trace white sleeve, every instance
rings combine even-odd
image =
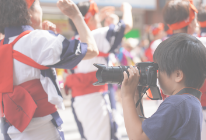
[[[70,41],[68,40],[63,36],[59,34],[55,34],[54,32],[50,31],[39,30],[35,30],[28,35],[31,36],[31,51],[30,49],[31,54],[31,58],[37,62],[38,63],[42,65],[54,68],[60,68],[71,69],[77,65],[84,57],[87,51],[87,44],[83,43],[82,42],[81,44],[79,40],[74,40]]]
[[[159,40],[155,40],[151,45],[152,54],[154,54],[154,53],[156,49],[162,41],[162,39],[157,39]]]
[[[97,46],[99,50],[100,51],[104,53],[113,52],[121,43],[122,39],[124,36],[125,29],[125,25],[123,21],[120,21],[117,25],[113,25],[113,24],[108,27],[105,27],[97,29],[92,31],[92,35],[93,35],[96,42]]]

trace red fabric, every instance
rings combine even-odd
[[[94,84],[97,80],[98,81],[96,77],[96,70],[95,72],[85,73],[81,73],[68,75],[66,79],[65,86],[66,88],[66,86],[72,90],[72,97],[80,96],[93,93],[96,92],[102,92],[107,91],[108,87],[107,84],[100,86],[93,86],[93,82]]]
[[[166,31],[167,35],[172,35],[173,34],[173,30],[170,28]]]
[[[163,100],[165,100],[167,97],[167,95],[163,94],[162,90],[160,88],[161,95]]]
[[[57,111],[56,107],[50,103],[48,101],[48,96],[46,92],[44,90],[41,84],[39,79],[37,80],[38,79],[30,81],[29,81],[22,84],[14,87],[14,91],[12,92],[7,93],[3,93],[3,97],[4,111],[5,117],[9,122],[12,125],[16,128],[21,132],[23,132],[30,122],[33,117],[42,117],[53,113]]]
[[[84,18],[85,22],[88,23],[89,19],[97,13],[98,13],[98,8],[96,3],[92,0],[90,0],[90,7]]]
[[[195,12],[198,13],[198,11],[194,5],[193,6],[193,1],[192,0],[188,0],[190,1],[190,5],[189,10],[190,8],[190,13],[188,19],[184,20],[180,22],[169,25],[168,26],[173,30],[177,30],[183,28],[187,26],[194,20],[195,16]]]
[[[200,90],[202,92],[201,101],[201,105],[204,107],[206,107],[206,80]]]
[[[22,37],[30,33],[32,31],[25,31],[16,38],[12,43],[3,45],[4,40],[2,40],[0,46],[0,60],[4,60],[2,61],[0,61],[0,66],[1,70],[0,77],[0,117],[3,117],[3,108],[2,104],[1,104],[3,100],[2,93],[12,93],[14,89],[13,84],[13,58],[19,61],[35,68],[43,70],[48,69],[50,68],[43,66],[42,66],[37,63],[33,60],[25,55],[20,53],[20,52],[13,50],[13,45]]]
[[[34,60],[27,56],[22,54],[23,53],[21,53],[17,51],[13,50],[13,55],[14,59],[15,59],[21,62],[30,66],[38,69],[43,70],[50,69],[48,67],[44,66],[41,65],[35,62]]]
[[[0,93],[8,92],[12,92],[13,90],[13,62],[12,49],[13,51],[12,45],[7,44],[7,45],[0,46],[0,66],[1,70],[0,75]],[[3,43],[3,40],[2,41]]]
[[[206,26],[206,21],[200,22],[199,20],[199,23],[200,27],[205,28]]]
[[[28,9],[31,7],[35,0],[26,0],[27,5]]]
[[[154,41],[153,40],[150,44],[150,46],[146,49],[145,54],[146,58],[147,56],[147,61],[152,62],[153,62],[153,56],[151,46]]]
[[[27,56],[17,51],[13,50],[13,45],[22,37],[30,33],[32,31],[25,31],[16,38],[13,42],[9,44],[3,45],[4,40],[2,40],[0,46],[0,60],[4,60],[5,61],[0,61],[0,66],[1,70],[0,77],[0,93],[13,92],[13,58],[23,63],[42,70],[49,69],[48,67],[42,66],[37,63],[33,60]]]
[[[152,30],[152,34],[155,36],[156,35],[161,31],[163,31],[164,27],[164,25],[165,24],[161,23],[157,25],[159,26],[153,29]]]
[[[109,53],[107,53],[99,52],[98,58],[99,57],[108,57],[109,55]]]

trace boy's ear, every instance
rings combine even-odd
[[[179,83],[180,82],[184,79],[184,75],[182,71],[180,70],[176,70],[175,73],[175,82]]]

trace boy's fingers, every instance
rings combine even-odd
[[[123,73],[124,77],[123,82],[124,83],[128,80],[128,76],[125,70]]]
[[[128,68],[129,74],[130,75],[129,78],[130,80],[134,74],[131,68]]]
[[[130,66],[130,68],[133,72],[135,75],[136,71],[134,66]]]
[[[140,75],[139,71],[137,67],[135,67],[135,69],[137,76],[141,76]]]

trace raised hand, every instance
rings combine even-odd
[[[56,25],[51,22],[47,20],[45,20],[42,24],[42,29],[45,30],[50,30],[56,33],[57,33],[56,29]]]
[[[62,11],[61,12],[73,20],[75,17],[81,15],[81,14],[78,8],[75,3],[71,0],[58,0],[57,4],[58,8]]]
[[[111,14],[113,14],[115,10],[115,7],[111,6],[108,6],[104,7],[100,10],[99,15],[101,21],[102,21],[108,16]]]
[[[123,2],[121,8],[122,11],[129,10],[133,9],[132,8],[132,6],[127,2]]]

